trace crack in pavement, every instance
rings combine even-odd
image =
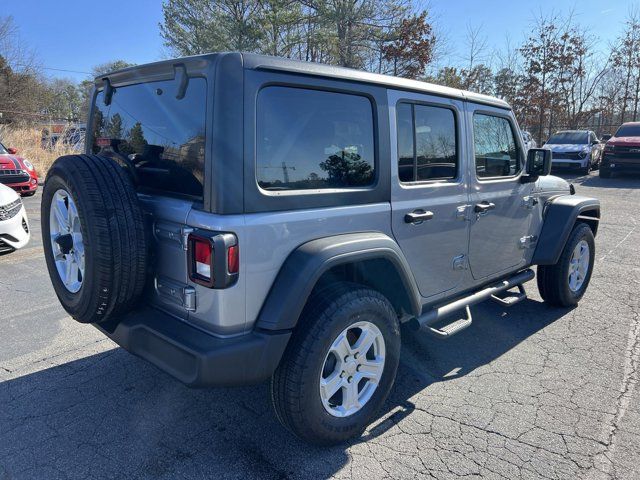
[[[617,437],[624,417],[630,405],[633,393],[638,382],[638,377],[640,361],[640,315],[636,314],[629,329],[628,340],[628,344],[625,354],[625,359],[622,382],[619,394],[617,398],[616,411],[612,424],[609,426],[608,439],[608,444],[606,450],[600,454],[596,456],[594,468],[611,478],[617,478],[615,474],[615,469],[613,461],[617,445]],[[594,472],[590,472],[590,478],[594,478]]]

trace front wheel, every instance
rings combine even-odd
[[[396,313],[387,299],[376,291],[354,284],[343,282],[315,293],[305,308],[295,333],[280,365],[273,376],[271,387],[273,405],[279,420],[286,428],[305,441],[320,445],[330,445],[340,443],[360,434],[372,420],[385,401],[393,385],[399,361],[400,345],[399,325]]]
[[[589,226],[583,223],[579,223],[574,226],[557,263],[553,265],[542,265],[538,267],[537,276],[538,289],[544,301],[552,305],[566,307],[577,305],[587,289],[592,273],[595,255],[595,245],[593,233]]]

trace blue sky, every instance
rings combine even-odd
[[[110,0],[106,3],[83,0],[1,0],[0,15],[12,15],[19,29],[22,41],[36,51],[40,63],[46,67],[88,73],[94,65],[117,59],[138,63],[153,61],[168,56],[157,27],[162,18],[162,2],[158,0]],[[624,18],[632,2],[628,0],[582,0],[578,1],[546,0],[485,0],[481,1],[463,0],[430,0],[431,10],[439,28],[447,37],[449,53],[440,60],[440,64],[454,64],[461,61],[464,47],[463,40],[467,23],[474,27],[481,26],[491,48],[501,48],[508,34],[513,45],[518,45],[529,32],[528,24],[536,14],[554,11],[564,13],[573,10],[578,22],[598,39],[603,50],[621,29]],[[69,77],[79,81],[87,74],[44,70],[51,77]]]

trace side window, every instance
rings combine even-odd
[[[435,180],[448,180],[453,179],[457,176],[458,166],[458,159],[456,139],[456,125],[454,112],[448,108],[406,103],[400,103],[397,107],[398,168],[400,182],[409,182]]]
[[[478,178],[506,177],[517,175],[521,169],[521,164],[519,152],[511,124],[509,120],[505,118],[484,114],[474,114],[473,121],[476,174]]]
[[[372,185],[374,181],[374,135],[373,108],[370,100],[363,96],[298,88],[271,86],[260,90],[257,101],[256,173],[258,185],[263,189],[272,191],[364,187]]]

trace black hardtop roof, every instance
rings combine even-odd
[[[372,73],[349,68],[249,53],[227,52],[205,54],[160,61],[126,68],[96,77],[95,84],[97,88],[101,87],[105,78],[109,78],[112,83],[128,83],[135,78],[145,77],[146,81],[154,77],[166,77],[167,72],[173,72],[174,65],[181,64],[202,68],[226,55],[240,55],[245,69],[277,71],[339,79],[344,80],[379,85],[402,90],[406,90],[479,103],[505,109],[511,109],[508,103],[495,97],[410,79]]]

